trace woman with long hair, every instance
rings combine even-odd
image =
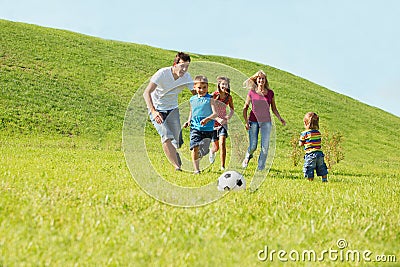
[[[243,116],[246,124],[245,126],[249,134],[249,146],[241,167],[246,168],[257,147],[259,132],[261,132],[261,149],[258,161],[258,170],[262,170],[265,169],[265,165],[268,153],[270,137],[272,126],[270,111],[271,110],[284,126],[286,124],[285,120],[280,116],[275,103],[274,92],[269,86],[269,84],[266,73],[260,70],[244,82],[244,84],[249,90],[243,110]],[[249,117],[248,115],[248,110],[251,102],[251,109]]]

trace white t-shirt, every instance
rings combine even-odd
[[[193,81],[189,73],[187,72],[181,77],[175,80],[172,73],[171,67],[160,68],[151,78],[150,81],[158,85],[156,88],[151,94],[152,99],[155,109],[160,110],[170,110],[178,107],[178,94],[186,87],[191,90],[193,87]]]

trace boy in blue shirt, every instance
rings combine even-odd
[[[194,174],[200,174],[199,162],[202,157],[208,154],[212,135],[213,135],[214,119],[218,117],[215,107],[213,97],[208,92],[208,79],[204,76],[196,76],[193,81],[195,90],[197,94],[190,98],[190,111],[188,120],[184,125],[185,128],[190,125],[190,149],[192,152],[192,160],[194,168]]]

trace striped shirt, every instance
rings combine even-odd
[[[307,130],[302,132],[300,136],[300,140],[299,140],[304,147],[305,153],[309,153],[318,151],[322,151],[321,146],[321,134],[318,130],[312,129],[314,130]]]
[[[219,101],[215,101],[216,114],[217,113],[219,118],[224,119],[225,119],[227,114],[226,109],[229,103],[230,95],[231,94],[226,94],[225,98],[223,99],[222,100],[218,91],[217,91],[213,93],[213,98],[218,100]],[[214,127],[219,127],[222,125],[216,121],[214,123]]]

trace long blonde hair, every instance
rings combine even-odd
[[[264,71],[260,70],[253,75],[244,81],[243,85],[245,89],[246,88],[252,90],[256,90],[257,86],[257,78],[261,76],[264,76],[266,80],[265,84],[264,86],[266,90],[271,90],[269,86],[269,84],[266,73]]]

